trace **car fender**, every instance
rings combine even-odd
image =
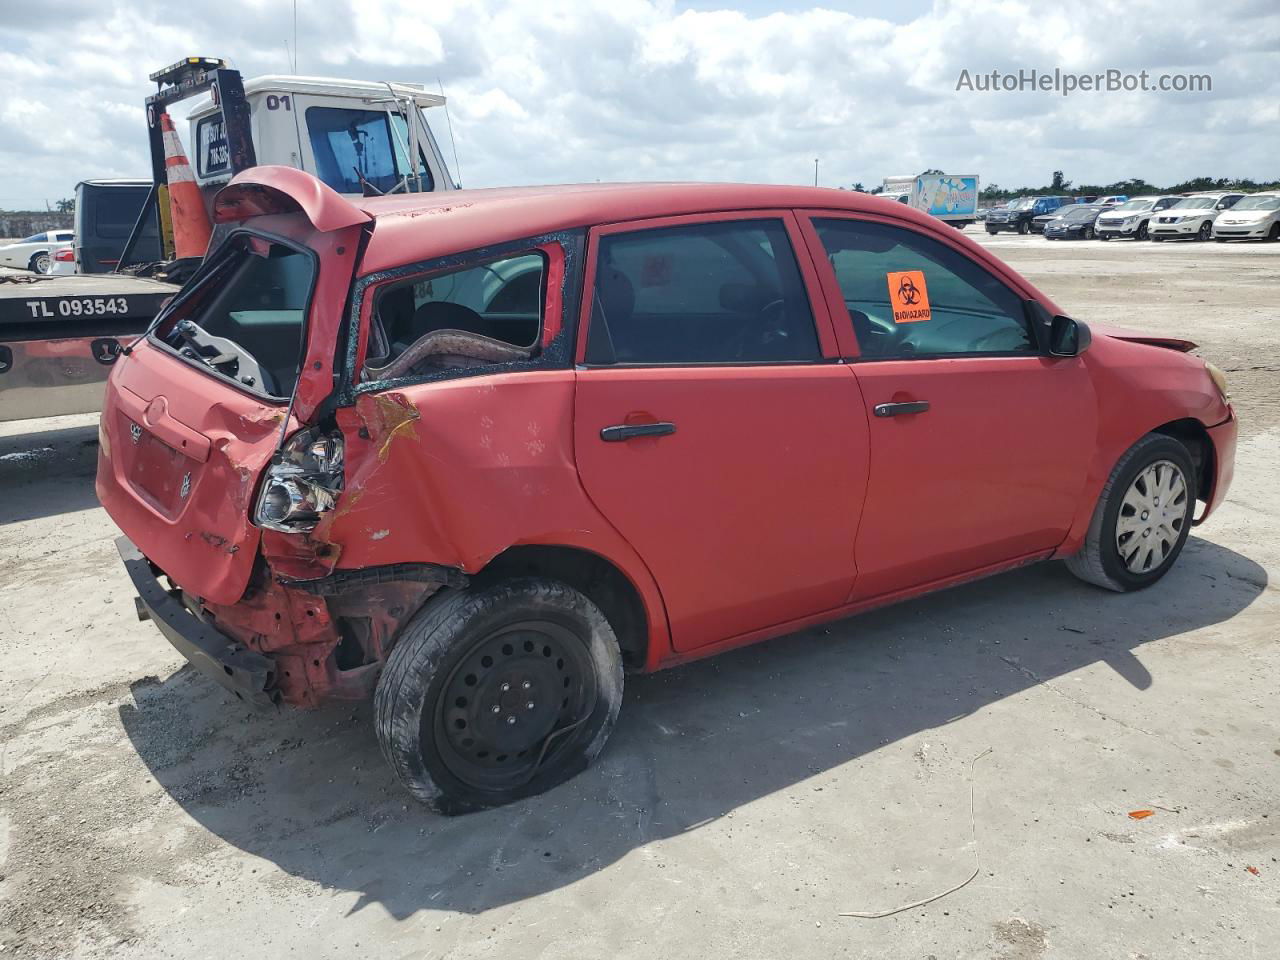
[[[1204,370],[1202,359],[1170,347],[1122,339],[1098,333],[1085,357],[1094,386],[1098,412],[1098,434],[1093,457],[1088,470],[1075,519],[1057,554],[1065,556],[1074,553],[1083,542],[1101,491],[1119,459],[1139,438],[1170,422],[1193,419],[1207,429],[1231,417],[1231,411]]]
[[[595,507],[580,483],[573,451],[573,400],[576,377],[571,369],[448,378],[359,396],[354,405],[336,413],[346,441],[346,484],[335,508],[309,536],[315,551],[334,560],[311,575],[405,563],[437,563],[473,576],[511,546],[567,546],[596,554],[613,564],[637,589],[648,621],[649,668],[669,654],[671,643],[665,607],[657,583],[639,555]]]

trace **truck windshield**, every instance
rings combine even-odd
[[[277,399],[287,399],[292,393],[297,379],[304,334],[306,309],[312,290],[315,269],[313,257],[288,246],[241,234],[226,241],[210,270],[189,289],[155,331],[155,338],[179,355],[246,389]]]
[[[1012,202],[1008,205],[1008,209],[1013,210],[1024,210],[1031,209],[1035,203],[1035,198],[1022,198]]]
[[[340,193],[359,194],[363,192],[362,180],[383,193],[396,189],[413,173],[409,159],[411,138],[403,114],[379,109],[359,109],[324,107],[311,107],[306,110],[306,123],[318,178]],[[433,189],[430,173],[420,153],[418,160],[423,192]],[[403,190],[416,191],[416,183],[411,178]]]

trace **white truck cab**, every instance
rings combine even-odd
[[[358,196],[370,192],[422,192],[457,189],[422,110],[445,105],[445,97],[427,92],[422,84],[360,81],[330,78],[268,75],[244,81],[244,95],[249,106],[251,135],[257,163],[292,166],[313,174],[339,193]],[[232,170],[222,112],[206,95],[189,114],[189,149],[195,180],[206,195],[231,178]]]

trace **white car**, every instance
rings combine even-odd
[[[1280,241],[1280,192],[1267,192],[1245,196],[1215,220],[1212,233],[1215,240],[1222,243],[1230,239],[1266,239],[1272,241]]]
[[[1102,240],[1124,237],[1128,237],[1140,240],[1148,240],[1149,222],[1153,215],[1178,203],[1183,198],[1176,196],[1150,196],[1134,198],[1108,209],[1099,216],[1095,226],[1096,236]]]
[[[1210,239],[1215,220],[1222,211],[1230,208],[1245,195],[1238,193],[1205,193],[1187,197],[1153,217],[1149,225],[1150,239],[1154,241],[1181,238],[1192,238],[1204,241]]]
[[[27,269],[40,274],[48,274],[53,262],[53,253],[62,246],[71,244],[74,239],[74,232],[67,230],[54,230],[35,234],[25,239],[0,247],[0,266]]]
[[[1119,205],[1130,199],[1124,195],[1109,195],[1100,197],[1092,203],[1099,206],[1110,207]]]
[[[75,254],[73,243],[56,248],[53,252],[53,261],[46,275],[55,276],[76,275]]]

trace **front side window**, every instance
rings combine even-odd
[[[240,233],[227,240],[207,273],[186,293],[155,331],[158,339],[185,359],[203,366],[242,387],[278,399],[287,399],[293,392],[304,342],[305,317],[315,275],[314,256],[279,243]]]
[[[537,351],[543,322],[547,268],[543,253],[528,252],[389,285],[376,296],[368,353],[361,377],[366,381],[425,375],[439,369],[465,367],[527,359]]]
[[[813,222],[836,276],[864,358],[875,359],[994,354],[1031,354],[1037,351],[1018,295],[968,257],[933,239],[910,230],[881,223],[820,218]]]
[[[408,162],[408,143],[407,126],[402,116],[377,109],[366,110],[323,107],[311,107],[306,110],[306,123],[318,178],[340,193],[361,194],[365,182],[383,194],[397,188],[412,171]],[[423,191],[432,190],[430,175],[420,157],[419,171],[423,177]]]
[[[821,357],[808,295],[783,223],[777,219],[696,224],[605,235],[600,239],[587,350],[588,363],[687,364],[719,364],[805,361]]]

